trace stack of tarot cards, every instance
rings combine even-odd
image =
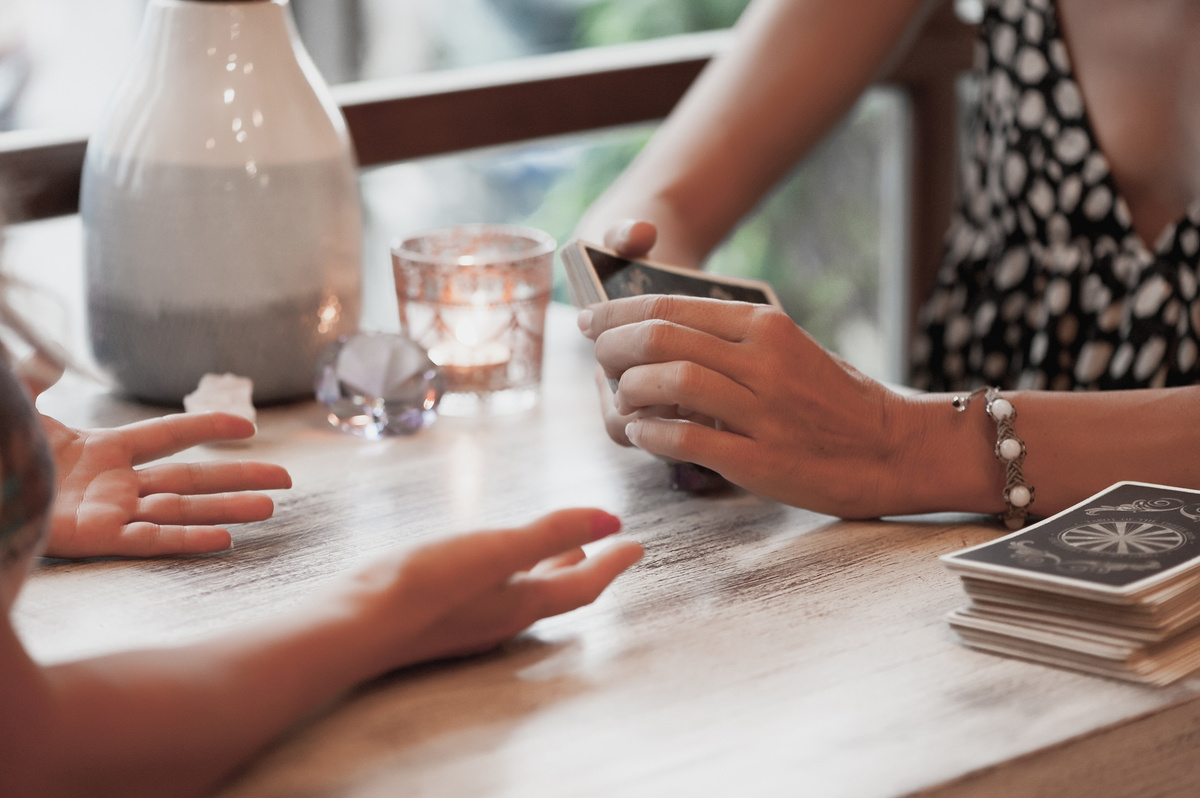
[[[941,557],[944,566],[959,575],[970,602],[947,618],[967,646],[1106,676],[1155,685],[1168,684],[1200,668],[1200,491],[1123,481],[1065,511],[1003,538]]]

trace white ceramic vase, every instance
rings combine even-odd
[[[287,0],[150,0],[133,63],[87,147],[80,204],[84,226],[88,321],[94,357],[124,391],[147,402],[178,404],[205,373],[233,373],[253,379],[256,405],[311,396],[317,358],[328,343],[357,329],[361,297],[362,214],[353,152],[342,115],[299,40]]]

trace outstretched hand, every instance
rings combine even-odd
[[[199,444],[245,438],[254,434],[254,423],[240,416],[223,413],[179,413],[110,429],[77,430],[45,415],[39,416],[56,464],[57,494],[52,508],[46,556],[74,558],[111,555],[137,557],[203,553],[227,549],[232,539],[223,525],[268,519],[275,507],[271,497],[258,491],[291,487],[291,478],[283,467],[262,462],[238,460],[191,463],[169,462],[137,467]]]
[[[353,603],[371,606],[369,625],[382,648],[377,663],[380,671],[428,660],[486,651],[539,620],[589,604],[621,573],[642,556],[642,547],[634,541],[618,541],[587,557],[581,547],[619,531],[619,519],[596,509],[569,509],[551,513],[521,527],[467,533],[419,545],[375,561],[348,584]]]

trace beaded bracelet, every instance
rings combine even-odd
[[[1007,509],[1000,517],[1009,530],[1018,530],[1025,524],[1034,495],[1034,489],[1025,479],[1022,468],[1026,453],[1025,443],[1015,434],[1014,423],[1017,413],[1012,403],[1001,397],[999,389],[994,387],[982,387],[965,396],[954,396],[952,402],[956,411],[963,412],[971,401],[981,393],[985,395],[985,412],[997,424],[998,438],[994,450],[995,456],[1005,464],[1005,486],[1003,496]]]

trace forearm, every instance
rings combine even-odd
[[[364,648],[372,638],[348,605],[335,602],[305,605],[304,610],[230,636],[179,648],[125,653],[46,668],[37,675],[45,704],[39,713],[43,737],[22,764],[33,795],[186,795],[206,792],[282,731],[355,684],[380,672],[380,659]]]
[[[1015,428],[1028,446],[1024,472],[1037,491],[1037,513],[1043,515],[1061,510],[1118,481],[1133,480],[1200,489],[1200,425],[1195,424],[1200,412],[1200,386],[1173,389],[1075,393],[1051,392],[1015,392],[1010,395],[1019,413]]]
[[[547,514],[524,526],[454,535],[379,557],[279,619],[203,643],[167,650],[133,652],[45,668],[30,660],[12,629],[5,605],[0,610],[0,795],[73,796],[194,795],[211,789],[253,753],[291,725],[351,687],[388,670],[417,662],[484,651],[545,617],[566,612],[590,602],[642,553],[636,543],[613,544],[589,557],[579,547],[615,533],[621,527],[618,518],[592,508],[569,508]]]
[[[1066,508],[1118,481],[1133,480],[1200,489],[1200,426],[1192,422],[1200,412],[1200,387],[1097,392],[1017,391],[1003,393],[1017,410],[1014,431],[1026,443],[1025,478],[1036,489],[1032,513],[1045,516]],[[949,510],[990,513],[1003,511],[1004,465],[995,458],[996,426],[985,414],[982,399],[972,403],[963,414],[952,409],[950,394],[920,396],[909,402],[904,412],[907,444],[890,444],[888,451],[910,453],[892,457],[891,502],[907,511]]]
[[[632,165],[589,212],[579,227],[580,235],[597,239],[618,218],[639,218],[656,223],[660,232],[655,259],[697,266],[764,194],[841,119],[918,19],[925,0],[867,0],[851,4],[827,0],[755,0],[734,28],[735,44],[708,67]]]

